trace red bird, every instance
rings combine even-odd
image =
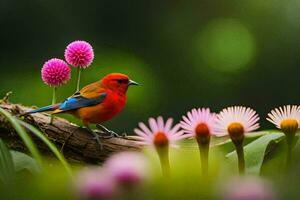
[[[73,95],[65,100],[64,102],[44,107],[29,112],[26,114],[31,114],[35,113],[42,112],[52,111],[52,114],[65,113],[69,113],[73,115],[82,120],[83,123],[87,128],[95,137],[95,138],[101,147],[101,144],[99,139],[99,135],[93,132],[89,127],[90,123],[94,124],[98,124],[102,129],[114,135],[114,132],[110,131],[100,124],[105,121],[112,119],[116,115],[121,112],[125,105],[127,100],[126,93],[130,85],[139,85],[134,81],[130,80],[127,75],[119,73],[112,73],[107,75],[99,81],[86,86],[78,92]]]

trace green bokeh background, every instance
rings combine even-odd
[[[51,89],[41,81],[40,70],[45,61],[53,57],[63,58],[64,49],[69,42],[79,39],[88,41],[94,46],[95,58],[93,65],[83,72],[82,85],[97,81],[106,74],[112,72],[122,72],[130,75],[133,80],[141,83],[141,87],[130,88],[128,95],[128,104],[120,115],[105,125],[118,132],[131,132],[138,122],[147,120],[151,116],[162,115],[166,117],[172,116],[177,120],[188,110],[194,107],[209,106],[216,112],[224,107],[232,105],[245,105],[255,108],[263,119],[272,107],[287,104],[299,104],[300,46],[300,0],[279,1],[275,0],[266,1],[254,0],[217,0],[213,1],[193,0],[186,1],[176,0],[158,1],[122,0],[54,1],[31,0],[27,1],[15,0],[0,0],[0,36],[1,40],[0,57],[0,97],[8,91],[14,91],[10,101],[27,105],[45,106],[51,102]],[[58,90],[59,99],[62,100],[74,92],[75,84],[75,70],[73,70],[72,81]],[[273,127],[262,120],[262,127],[267,128]],[[73,117],[64,116],[73,121],[77,122]]]

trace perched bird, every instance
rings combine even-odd
[[[94,132],[90,129],[89,124],[98,124],[100,128],[105,131],[111,133],[112,135],[116,133],[107,129],[100,124],[111,119],[116,115],[121,112],[125,105],[127,100],[126,93],[130,85],[138,85],[138,83],[129,79],[127,75],[119,73],[112,73],[105,76],[105,77],[98,81],[88,85],[61,103],[44,107],[27,112],[26,114],[30,114],[42,112],[51,112],[51,114],[68,113],[73,115],[81,120],[86,128],[92,133],[100,146],[102,147],[101,143],[99,139],[99,135]]]

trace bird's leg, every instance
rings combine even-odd
[[[85,125],[86,129],[94,136],[93,139],[96,140],[96,141],[98,144],[100,148],[101,151],[103,148],[103,146],[100,140],[100,136],[95,132],[87,125]]]
[[[108,136],[104,136],[104,138],[105,138],[120,137],[122,136],[120,136],[116,133],[113,131],[108,129],[104,126],[100,124],[97,124],[96,127],[102,131],[109,134]]]

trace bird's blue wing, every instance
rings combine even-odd
[[[104,102],[103,101],[107,95],[106,93],[101,93],[99,96],[99,97],[91,99],[86,98],[79,95],[75,95],[67,99],[62,103],[58,109],[62,111],[68,111],[84,107],[96,105],[102,102]]]

